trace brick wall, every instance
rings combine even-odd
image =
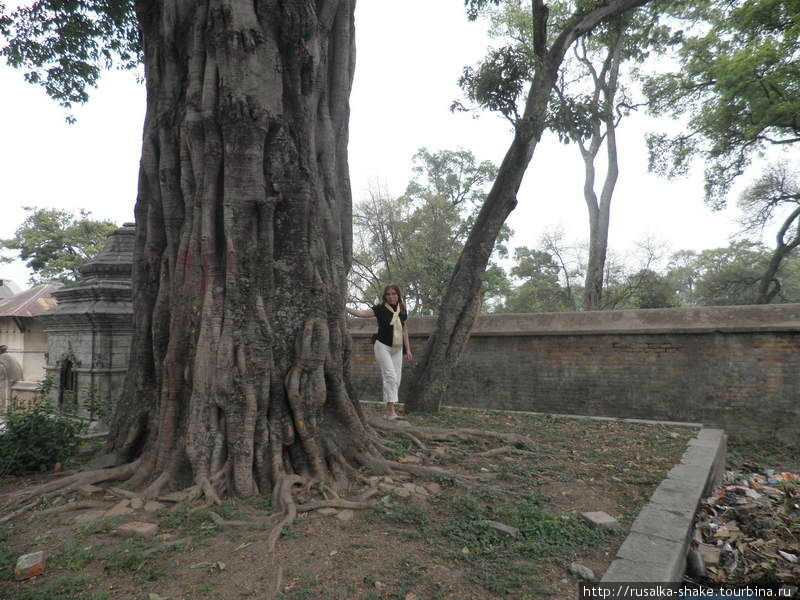
[[[800,424],[800,305],[790,305],[516,315],[481,316],[459,364],[453,369],[451,386],[443,403],[447,405],[616,417],[699,422],[721,426],[738,439],[779,438],[796,441]],[[373,320],[353,320],[349,323],[353,340],[353,382],[361,400],[380,400],[380,379],[372,352],[370,336],[375,326]],[[409,319],[413,347],[419,354],[435,324],[432,318]],[[414,375],[414,363],[404,366],[403,380],[406,385]],[[401,402],[406,388],[402,385]]]

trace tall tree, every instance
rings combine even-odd
[[[411,313],[419,315],[432,315],[436,313],[472,222],[486,196],[485,185],[496,175],[496,167],[489,161],[478,162],[472,153],[465,150],[432,152],[422,147],[414,157],[414,177],[401,197],[392,199],[384,193],[370,193],[369,197],[355,207],[354,216],[356,251],[354,255],[354,267],[350,279],[354,287],[361,289],[361,300],[369,302],[380,296],[384,285],[390,281],[400,284]],[[512,232],[504,226],[485,277],[487,296],[500,296],[507,282],[504,272],[495,259],[506,255],[505,242]]]
[[[26,266],[32,271],[31,284],[53,281],[65,283],[75,282],[80,276],[79,268],[93,258],[104,248],[107,236],[118,227],[112,222],[91,219],[88,211],[81,210],[77,216],[73,211],[51,208],[23,207],[27,214],[23,222],[17,229],[13,238],[0,241],[0,248],[17,252],[20,260],[26,261]],[[8,256],[0,256],[0,262],[11,262],[16,257]]]
[[[583,194],[589,216],[589,250],[582,305],[584,310],[600,310],[603,306],[602,299],[605,263],[607,254],[611,204],[619,173],[618,151],[616,134],[621,121],[636,107],[629,91],[623,82],[625,78],[624,65],[641,63],[651,52],[663,50],[669,38],[669,30],[659,23],[659,12],[651,10],[641,10],[620,15],[580,39],[573,47],[572,57],[567,56],[554,88],[547,116],[547,128],[555,132],[563,142],[577,144],[584,164]],[[491,14],[493,37],[513,41],[510,60],[517,61],[513,70],[530,81],[533,75],[532,45],[533,33],[529,7],[514,0],[507,0]],[[606,159],[605,173],[598,175],[596,162],[600,154]],[[554,3],[555,11],[563,18],[569,2]]]
[[[123,465],[83,476],[83,480],[126,479],[150,496],[177,482],[179,473],[190,467],[193,492],[216,502],[222,492],[245,497],[277,487],[286,507],[289,488],[305,476],[327,480],[380,459],[378,447],[349,391],[350,340],[345,325],[346,274],[351,262],[351,199],[347,154],[349,101],[354,65],[354,0],[266,0],[88,1],[43,0],[3,18],[7,54],[17,66],[31,66],[29,80],[46,81],[47,92],[66,103],[80,101],[104,61],[122,48],[141,49],[148,97],[135,214],[137,223],[134,262],[134,333],[130,367],[111,429],[109,445]]]
[[[507,47],[494,52],[467,86],[468,96],[480,105],[500,109],[513,124],[513,139],[499,168],[498,174],[469,234],[450,281],[440,309],[437,325],[424,350],[417,377],[408,393],[407,408],[413,411],[436,411],[449,383],[448,373],[459,358],[481,306],[481,286],[484,272],[498,235],[507,217],[517,204],[516,196],[524,174],[545,128],[545,117],[549,100],[565,55],[574,42],[606,21],[634,8],[647,4],[649,0],[621,0],[613,2],[577,2],[573,12],[551,32],[548,23],[550,9],[543,0],[534,0],[532,7],[534,73],[520,115],[516,111],[523,83],[513,69],[513,47]],[[476,19],[479,9],[487,3],[482,0],[468,0],[469,15]]]

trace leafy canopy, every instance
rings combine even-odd
[[[28,214],[16,231],[13,238],[0,241],[0,250],[4,249],[18,252],[18,256],[34,274],[30,280],[31,285],[49,281],[57,281],[65,283],[75,282],[80,277],[79,268],[97,255],[104,247],[107,236],[118,227],[112,222],[92,220],[88,211],[81,210],[78,216],[70,210],[24,207]],[[17,257],[0,256],[1,262],[10,262]]]
[[[654,114],[688,118],[687,132],[674,136],[659,134],[649,136],[650,167],[658,173],[672,175],[685,173],[693,157],[700,156],[706,159],[706,199],[714,209],[724,206],[730,186],[749,164],[753,156],[772,145],[788,146],[800,141],[800,2],[796,0],[708,0],[686,4],[677,16],[686,19],[685,26],[695,24],[693,34],[681,34],[682,44],[677,54],[679,69],[647,79],[644,89]]]
[[[47,94],[65,108],[88,101],[87,88],[96,86],[101,70],[116,67],[130,70],[141,62],[141,44],[133,2],[129,0],[38,0],[10,10],[0,2],[0,54],[10,66],[23,70],[26,81],[43,87]]]
[[[703,306],[746,305],[757,303],[759,284],[773,253],[761,243],[746,240],[733,241],[729,246],[705,250],[699,253],[684,251],[675,254],[667,275],[677,289],[684,304]],[[781,287],[776,301],[780,303],[800,301],[800,257],[791,257],[783,261],[776,275]]]

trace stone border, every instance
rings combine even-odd
[[[692,537],[694,516],[701,499],[710,495],[720,480],[724,471],[726,454],[726,435],[722,429],[703,428],[690,443],[679,464],[673,467],[656,489],[649,502],[641,511],[632,525],[629,534],[617,552],[617,558],[610,564],[601,582],[626,582],[645,583],[682,581],[685,572],[687,551]]]

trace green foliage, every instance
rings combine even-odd
[[[81,441],[79,435],[85,431],[86,426],[84,422],[56,414],[48,406],[40,405],[27,412],[10,412],[6,415],[4,428],[0,432],[0,475],[20,475],[31,472],[50,470],[56,462],[63,463],[76,454]]]
[[[93,386],[88,390],[85,401],[85,407],[93,419],[97,419],[103,421],[107,421],[111,414],[112,409],[110,397],[101,394],[97,386]]]
[[[660,12],[654,9],[646,8],[622,14],[585,34],[578,43],[573,57],[566,58],[548,105],[546,128],[555,133],[564,142],[575,142],[590,138],[602,122],[613,122],[629,112],[634,104],[616,73],[620,64],[629,61],[642,62],[652,51],[662,51],[671,40],[670,30],[659,22]],[[507,0],[482,9],[490,21],[490,36],[499,41],[500,46],[489,50],[485,58],[475,66],[465,68],[458,82],[468,101],[481,108],[500,113],[513,122],[517,121],[521,112],[524,93],[533,81],[541,65],[541,58],[535,51],[536,29],[530,2]],[[599,2],[578,2],[562,0],[548,3],[547,44],[551,44],[561,31],[580,16],[599,6]],[[459,101],[453,104],[454,110],[469,110]]]
[[[134,574],[137,581],[141,584],[152,581],[157,581],[167,574],[164,561],[154,552],[158,546],[156,540],[144,540],[135,538],[111,549],[105,559],[105,566],[108,571]]]
[[[685,251],[674,255],[667,275],[677,289],[684,305],[744,305],[757,303],[758,297],[758,285],[771,258],[771,252],[760,243],[743,240],[731,243],[728,247],[710,249],[697,253]],[[783,264],[776,275],[781,284],[781,292],[775,301],[782,302],[800,302],[800,257],[790,257]]]
[[[627,300],[624,307],[641,309],[654,308],[673,308],[680,304],[674,287],[668,278],[651,269],[642,269],[628,278],[628,286],[631,290],[630,296]]]
[[[115,66],[127,69],[134,68],[141,61],[141,48],[134,4],[128,0],[39,0],[11,10],[0,4],[0,54],[10,66],[23,70],[26,81],[43,87],[46,93],[66,108],[88,101],[87,88],[96,86],[101,71]]]
[[[738,441],[734,439],[728,441],[727,456],[727,467],[733,469],[749,469],[760,470],[770,468],[782,468],[794,472],[800,471],[800,443],[796,440],[788,442],[771,438],[765,438],[757,441]]]
[[[560,280],[561,267],[554,259],[552,255],[546,251],[520,247],[515,249],[514,257],[515,265],[511,270],[511,274],[523,282],[507,294],[503,308],[503,312],[523,313],[532,312],[555,312],[575,310],[575,305],[568,288],[562,286]]]
[[[749,164],[752,157],[771,144],[785,145],[800,142],[800,62],[797,57],[800,52],[800,4],[795,0],[744,0],[737,2],[712,0],[698,3],[676,3],[676,16],[684,20],[677,27],[688,29],[691,33],[677,32],[682,43],[677,54],[679,67],[671,72],[647,78],[644,89],[654,114],[688,118],[687,132],[674,136],[656,134],[649,136],[650,167],[657,172],[672,175],[685,173],[693,157],[700,156],[706,160],[706,199],[714,209],[724,206],[730,186]]]
[[[437,311],[466,239],[486,196],[486,187],[496,176],[496,169],[490,161],[478,162],[472,153],[464,150],[432,152],[422,147],[414,157],[414,177],[401,198],[391,198],[380,190],[374,191],[368,199],[358,204],[354,212],[355,237],[353,270],[351,274],[351,285],[362,300],[370,303],[380,295],[386,283],[395,282],[403,289],[409,310],[414,314],[432,315]],[[484,275],[486,295],[490,298],[500,296],[508,289],[504,270],[493,260]],[[504,227],[495,246],[494,259],[506,255],[505,243],[511,235],[510,229]]]
[[[453,516],[443,524],[441,532],[447,541],[444,552],[454,558],[471,564],[470,579],[490,590],[505,595],[517,593],[531,579],[528,565],[519,561],[559,558],[566,559],[574,554],[576,548],[597,544],[611,536],[613,532],[592,528],[573,514],[556,514],[548,509],[544,497],[535,493],[524,499],[509,500],[489,494],[485,498],[468,495],[452,499]],[[516,539],[489,526],[484,520],[497,521],[519,529]]]
[[[33,271],[34,275],[30,280],[31,284],[53,281],[68,283],[78,281],[80,267],[96,256],[105,245],[107,236],[116,229],[116,225],[109,221],[100,221],[89,219],[89,211],[81,210],[78,216],[70,210],[24,207],[27,212],[26,218],[17,229],[13,238],[0,241],[0,250],[4,249],[19,252],[18,258],[26,262],[26,266]],[[4,261],[11,261],[7,256]]]

